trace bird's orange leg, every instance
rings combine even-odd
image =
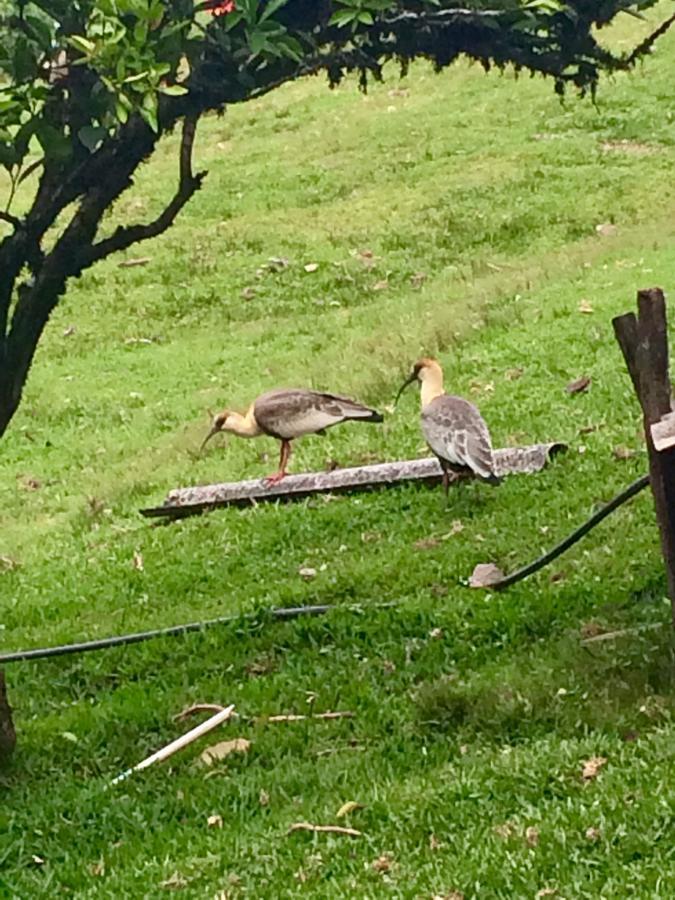
[[[447,499],[449,495],[450,475],[450,471],[445,461],[439,458],[442,470],[442,483],[446,499]]]
[[[264,482],[266,486],[272,486],[279,483],[287,474],[286,469],[291,452],[291,445],[289,440],[282,440],[281,445],[279,468],[279,471],[265,478]]]

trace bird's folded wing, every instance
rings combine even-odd
[[[456,465],[467,466],[479,475],[487,477],[494,473],[493,453],[488,429],[478,410],[466,401],[448,397],[439,402],[434,403],[422,415],[423,431],[431,449],[440,457]]]

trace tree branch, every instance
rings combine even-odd
[[[19,230],[22,226],[21,220],[17,217],[8,212],[0,210],[0,220],[4,221],[12,225],[15,230]]]
[[[633,65],[640,58],[650,52],[656,40],[668,31],[675,22],[675,14],[673,14],[639,44],[634,49],[626,59],[627,65]]]
[[[179,172],[179,184],[175,195],[160,215],[150,223],[118,227],[112,235],[96,243],[85,251],[80,257],[80,268],[85,268],[117,251],[123,250],[134,244],[160,235],[171,226],[179,212],[199,189],[206,174],[205,171],[194,174],[192,170],[192,155],[198,115],[192,115],[184,118],[180,151]]]

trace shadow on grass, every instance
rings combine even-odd
[[[550,732],[571,736],[599,730],[618,734],[628,741],[670,719],[675,709],[675,642],[671,628],[667,626],[619,635],[616,639],[583,645],[577,635],[540,644],[506,660],[496,660],[465,679],[451,674],[420,684],[415,697],[420,725],[435,730],[467,730],[500,741],[520,741]]]

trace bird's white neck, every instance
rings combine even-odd
[[[258,424],[255,418],[253,405],[251,405],[245,415],[235,412],[231,412],[228,417],[227,424],[227,431],[231,432],[240,437],[247,438],[257,437],[263,433]]]
[[[424,375],[421,384],[421,406],[424,407],[433,401],[436,397],[441,396],[444,392],[442,371],[438,368],[429,368],[424,371]]]

